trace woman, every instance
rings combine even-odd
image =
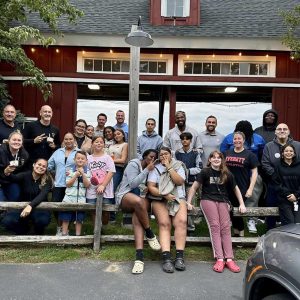
[[[115,128],[111,126],[106,126],[108,127],[105,127],[103,132],[105,140],[105,153],[109,154],[109,148],[110,146],[115,144],[114,136]]]
[[[228,170],[226,166],[223,154],[218,151],[213,151],[209,156],[208,163],[208,167],[203,169],[190,189],[187,200],[189,210],[193,209],[191,202],[195,194],[201,186],[202,189],[200,205],[209,227],[214,256],[216,262],[213,267],[213,270],[220,273],[224,271],[225,266],[233,272],[240,272],[240,269],[233,260],[233,254],[231,236],[230,205],[231,207],[227,190],[230,190],[234,192],[239,202],[239,212],[244,213],[247,211],[246,210],[241,193],[232,175]]]
[[[51,217],[51,213],[48,211],[35,210],[33,209],[42,202],[47,201],[48,194],[51,190],[53,182],[51,175],[47,170],[47,161],[44,159],[37,159],[33,166],[33,170],[19,173],[18,174],[10,173],[10,169],[7,167],[5,171],[9,180],[17,182],[21,185],[22,197],[21,201],[31,202],[21,211],[17,210],[10,211],[3,217],[2,223],[7,230],[12,231],[17,234],[27,234],[30,229],[30,222],[32,222],[34,229],[34,233],[40,235],[44,234],[45,227],[50,223]]]
[[[97,194],[103,194],[103,204],[115,204],[114,195],[113,181],[112,179],[115,172],[115,167],[114,163],[112,159],[109,155],[104,152],[104,137],[100,136],[95,136],[92,140],[92,154],[88,156],[88,168],[91,172],[91,180],[90,178],[91,185],[87,188],[86,199],[87,203],[95,204],[97,199]],[[108,222],[109,218],[109,212],[103,212],[102,222],[105,226]],[[93,219],[95,219],[95,214],[93,214]]]
[[[65,195],[66,185],[66,173],[68,169],[73,169],[75,164],[74,158],[76,153],[79,149],[77,147],[75,138],[73,134],[69,132],[65,134],[63,141],[63,147],[58,149],[53,153],[48,162],[48,170],[54,172],[55,174],[54,186],[52,194],[52,202],[62,202]],[[62,231],[61,230],[61,222],[58,222],[57,232],[56,235],[60,236]],[[55,215],[57,219],[57,212]]]
[[[75,122],[74,132],[74,136],[77,144],[77,147],[83,151],[90,153],[91,151],[91,139],[85,135],[85,131],[87,127],[87,124],[85,120],[81,119],[80,119]]]
[[[11,182],[7,179],[7,175],[12,173],[17,174],[22,171],[26,169],[29,157],[28,152],[24,149],[23,144],[23,138],[22,134],[18,131],[14,131],[9,135],[8,139],[8,143],[2,144],[0,147],[0,201],[10,201],[14,202],[19,201],[20,193],[20,186],[16,183]]]
[[[124,175],[118,191],[116,195],[116,201],[123,211],[127,213],[132,213],[132,220],[135,239],[136,257],[132,271],[133,274],[141,274],[144,270],[144,256],[143,252],[144,238],[144,233],[151,248],[158,251],[161,247],[156,237],[150,227],[148,214],[149,202],[146,198],[140,197],[140,188],[143,184],[145,188],[146,179],[150,171],[154,169],[154,164],[157,157],[157,151],[153,149],[149,149],[143,153],[142,160],[136,159],[132,159],[128,164],[124,172]]]
[[[88,138],[92,139],[94,135],[94,127],[91,125],[87,125],[85,132],[85,134]]]
[[[234,148],[229,150],[225,152],[226,160],[226,165],[230,171],[234,176],[237,184],[241,192],[244,201],[246,206],[253,206],[253,202],[251,200],[248,204],[248,199],[251,198],[258,173],[257,171],[257,167],[259,164],[258,160],[255,154],[248,150],[244,148],[245,137],[242,132],[235,132],[233,136],[233,140]],[[242,217],[232,217],[232,223],[233,227],[235,236],[244,236],[244,223]],[[255,223],[254,219],[248,219],[248,229],[250,233],[256,233],[256,230],[252,231],[251,232],[251,228],[255,228]],[[239,202],[233,194],[232,202],[233,206],[237,206]]]
[[[299,206],[300,194],[300,160],[296,158],[297,156],[294,145],[287,144],[282,147],[281,154],[281,161],[279,166],[277,167],[272,179],[277,193],[278,201],[279,213],[282,226],[288,224],[300,223],[300,214],[298,204]]]
[[[114,191],[115,192],[120,183],[121,182],[124,170],[124,167],[127,161],[128,157],[128,145],[125,141],[125,134],[123,130],[121,129],[115,129],[114,133],[114,137],[115,143],[116,144],[110,145],[108,150],[115,164],[116,170],[116,172],[113,177]]]
[[[181,271],[185,271],[184,256],[184,251],[186,239],[187,225],[187,209],[185,197],[185,188],[184,184],[186,176],[184,168],[181,162],[174,160],[172,160],[171,151],[168,147],[161,147],[159,154],[160,163],[149,173],[147,184],[152,202],[152,206],[153,212],[156,217],[158,223],[159,229],[160,242],[162,250],[162,268],[164,272],[173,273],[174,269]],[[172,223],[174,227],[174,233],[176,248],[176,255],[175,264],[171,259],[171,255],[170,251],[171,243],[171,227]]]

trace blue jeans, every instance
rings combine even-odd
[[[18,235],[23,235],[28,233],[30,229],[30,220],[34,227],[34,233],[40,235],[44,234],[45,229],[51,221],[51,213],[48,211],[37,211],[33,210],[30,215],[24,218],[19,217],[22,210],[13,210],[15,211],[10,211],[6,213],[2,221],[2,225],[4,226],[6,230],[11,231]]]
[[[18,202],[20,197],[21,189],[20,191],[20,186],[16,183],[9,183],[11,184],[6,184],[1,186],[0,191],[0,202],[8,201],[11,202]],[[27,199],[25,200],[29,201],[31,200]]]
[[[115,192],[120,183],[121,183],[124,171],[124,169],[125,168],[116,166],[115,169],[116,167],[116,172],[113,176],[113,178],[114,192]]]

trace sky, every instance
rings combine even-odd
[[[186,112],[187,122],[185,123],[200,132],[206,129],[204,125],[207,116],[212,115],[216,116],[218,121],[217,131],[225,135],[231,133],[234,129],[237,122],[241,120],[247,120],[251,122],[254,130],[257,127],[262,125],[262,117],[264,112],[271,108],[271,103],[257,103],[253,102],[233,103],[219,103],[215,102],[205,103],[207,102],[191,103],[184,102],[182,103],[177,103],[176,110],[181,110]],[[78,99],[77,104],[77,119],[85,119],[88,124],[95,126],[97,125],[97,115],[100,113],[105,113],[108,118],[106,125],[115,125],[116,121],[115,116],[116,111],[120,109],[125,112],[125,122],[129,124],[128,117],[129,105],[128,101],[118,101],[90,100]],[[145,123],[147,118],[152,117],[158,121],[159,106],[158,102],[145,102],[139,101],[138,136],[145,128]],[[166,101],[165,108],[163,130],[163,137],[168,130],[169,110],[169,103]]]

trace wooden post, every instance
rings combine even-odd
[[[132,46],[130,48],[130,74],[129,97],[129,138],[128,142],[129,152],[129,160],[137,157],[137,147],[138,125],[138,114],[139,92],[139,79],[140,57],[140,47]]]
[[[103,198],[103,194],[97,194],[96,209],[95,223],[94,232],[94,238],[93,249],[95,252],[99,252],[100,250],[101,229],[102,227],[102,214]]]

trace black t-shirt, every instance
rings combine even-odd
[[[250,151],[245,149],[241,152],[237,153],[232,149],[227,151],[226,151],[225,155],[226,159],[226,164],[231,173],[234,175],[237,184],[244,198],[250,184],[251,170],[257,167],[259,164],[258,160],[255,154]]]
[[[235,179],[231,173],[229,173],[227,179],[225,183],[220,183],[220,176],[221,172],[214,170],[211,168],[204,168],[201,173],[197,175],[197,180],[202,186],[202,193],[201,200],[209,200],[221,202],[228,202],[229,200],[228,194],[228,190],[233,190],[236,185]]]

